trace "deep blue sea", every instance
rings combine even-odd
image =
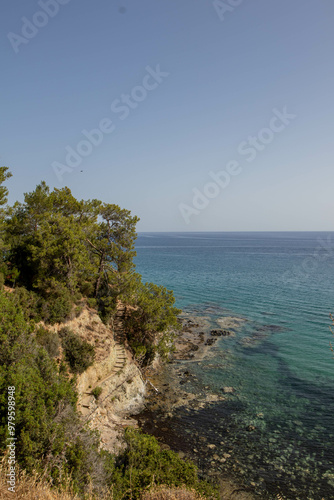
[[[250,483],[263,486],[256,488],[265,496],[276,485],[287,499],[334,499],[334,360],[329,344],[334,338],[330,331],[331,321],[329,315],[334,312],[334,233],[306,232],[225,233],[215,232],[196,233],[139,233],[136,246],[136,268],[145,281],[151,281],[173,290],[177,306],[187,312],[211,317],[213,323],[225,315],[245,320],[234,336],[219,339],[215,346],[214,357],[207,366],[205,360],[192,368],[202,383],[218,392],[222,386],[232,386],[235,390],[227,399],[201,414],[197,423],[210,436],[213,443],[225,442],[231,452],[232,458],[226,466]],[[248,432],[250,425],[256,431]]]

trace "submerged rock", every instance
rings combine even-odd
[[[232,387],[226,386],[224,387],[222,387],[221,390],[222,392],[227,393],[234,393],[235,391],[236,390]]]

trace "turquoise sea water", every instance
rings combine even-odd
[[[329,329],[331,323],[329,315],[334,309],[334,233],[283,233],[142,233],[138,234],[136,265],[144,280],[161,284],[174,291],[177,306],[188,312],[209,316],[214,326],[216,320],[224,316],[238,317],[245,320],[234,336],[219,339],[214,348],[214,357],[208,361],[193,364],[191,369],[201,384],[218,393],[223,386],[232,386],[236,391],[224,401],[189,417],[179,416],[180,433],[184,425],[200,428],[216,446],[217,452],[231,451],[231,459],[224,465],[246,482],[256,484],[256,490],[267,498],[271,498],[268,491],[280,491],[285,499],[334,499],[334,360],[328,343],[334,339]]]

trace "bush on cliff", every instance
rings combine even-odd
[[[158,441],[152,436],[144,434],[140,431],[128,427],[125,432],[125,438],[127,445],[125,451],[116,460],[110,460],[109,465],[109,481],[111,482],[113,494],[115,500],[140,499],[143,492],[157,485],[164,485],[176,487],[186,486],[193,489],[207,498],[217,498],[217,489],[207,482],[199,479],[197,473],[197,468],[190,460],[183,460],[174,452],[170,450],[161,450]]]
[[[125,321],[126,330],[129,342],[135,353],[140,353],[140,358],[143,365],[148,365],[154,359],[154,352],[158,352],[164,358],[168,357],[171,350],[174,336],[173,331],[179,328],[179,324],[177,320],[177,316],[181,311],[174,306],[175,300],[173,293],[164,287],[151,283],[139,283],[132,297],[132,301],[135,306],[126,316]]]
[[[37,343],[43,347],[51,358],[55,358],[59,355],[60,347],[60,341],[58,335],[54,332],[48,330],[42,327],[39,327],[36,332],[36,339]]]
[[[27,322],[21,309],[17,306],[15,295],[0,292],[0,450],[4,453],[6,449],[8,406],[7,401],[8,387],[15,387],[15,420],[16,458],[21,467],[30,472],[36,470],[49,476],[56,485],[62,485],[70,474],[74,490],[82,493],[88,490],[89,484],[92,480],[97,491],[105,481],[104,461],[99,452],[99,437],[85,427],[76,411],[77,393],[73,382],[68,379],[66,372],[58,370],[57,365],[42,344],[50,348],[50,339],[47,334],[39,329],[37,335],[33,335],[34,325]],[[52,339],[51,344],[52,355],[55,347]]]
[[[67,328],[62,328],[60,332],[61,342],[64,351],[65,359],[68,362],[72,372],[80,374],[84,372],[87,368],[93,364],[95,356],[95,350],[93,346],[86,341],[81,339],[79,335],[76,334]]]

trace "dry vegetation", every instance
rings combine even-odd
[[[69,484],[63,488],[61,492],[52,488],[48,482],[36,473],[28,475],[17,467],[15,494],[8,490],[6,474],[6,457],[4,457],[0,464],[0,498],[4,500],[11,500],[14,498],[18,500],[80,500],[80,497],[73,493]],[[141,500],[206,500],[200,495],[193,489],[180,488],[169,488],[164,486],[160,486],[144,493]],[[112,500],[113,495],[107,492],[104,496],[99,495],[99,500]],[[88,495],[85,500],[98,500],[92,495]]]
[[[44,478],[35,473],[27,475],[25,472],[20,470],[18,466],[16,466],[16,482],[15,493],[8,491],[7,476],[6,478],[7,469],[6,464],[8,463],[5,456],[0,463],[0,498],[4,500],[13,500],[14,497],[17,500],[80,500],[80,497],[74,494],[69,484],[65,485],[61,492],[55,489],[52,489],[49,482]],[[104,496],[99,496],[99,499],[104,500],[112,500],[112,497],[109,493]],[[87,500],[96,500],[96,497],[91,495],[87,496]]]
[[[144,493],[141,500],[205,500],[203,496],[202,496],[192,489],[180,488],[182,487],[176,488],[169,488],[164,486],[160,486],[160,487],[150,490]]]

